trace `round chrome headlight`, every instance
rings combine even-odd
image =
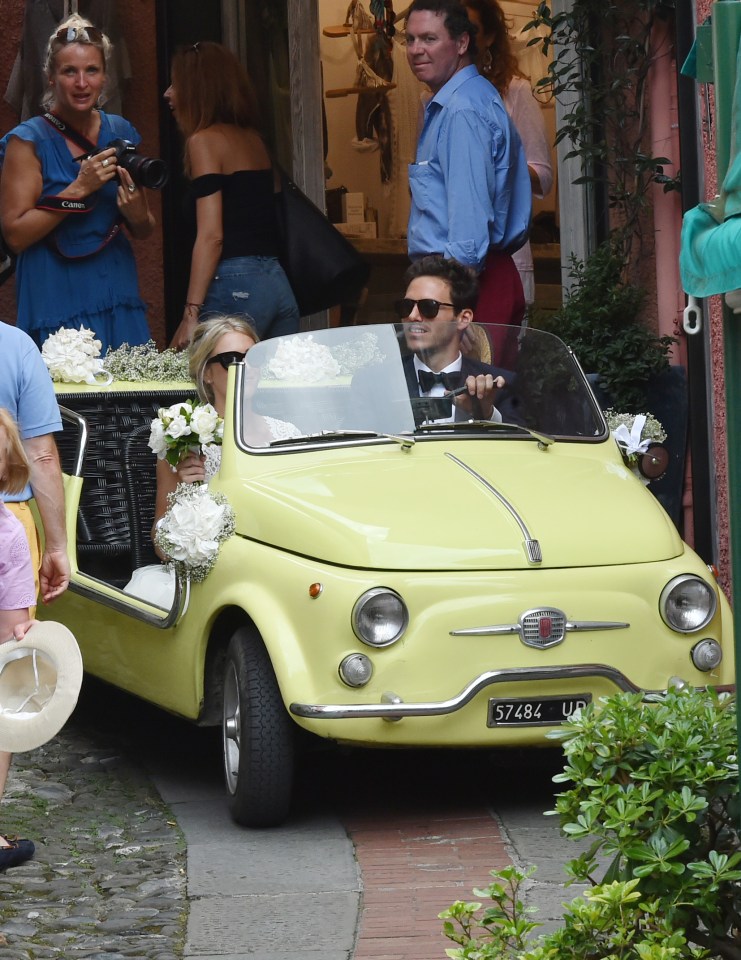
[[[682,575],[672,579],[663,589],[660,599],[660,613],[665,623],[672,629],[681,633],[692,633],[705,627],[712,619],[716,611],[717,599],[715,592],[707,582],[694,575]]]
[[[401,638],[408,624],[408,611],[401,597],[394,591],[387,588],[379,587],[368,591],[359,598],[352,611],[352,627],[359,640],[374,647],[382,647],[392,644]]]

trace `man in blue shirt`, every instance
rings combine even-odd
[[[520,323],[524,314],[525,302],[521,282],[511,256],[526,240],[531,216],[532,194],[526,160],[520,139],[493,84],[479,74],[474,64],[476,27],[468,20],[465,7],[457,0],[413,0],[406,21],[407,58],[414,75],[429,87],[432,95],[426,106],[415,162],[408,167],[412,200],[408,231],[408,249],[411,260],[435,253],[470,266],[481,276],[477,320],[490,323]],[[496,357],[496,362],[506,367],[505,357]]]

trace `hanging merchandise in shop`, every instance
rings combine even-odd
[[[380,150],[380,178],[384,184],[391,179],[393,171],[393,124],[387,91],[395,88],[392,39],[395,32],[395,17],[391,0],[371,0],[370,14],[359,0],[352,0],[348,9],[344,25],[324,28],[324,35],[331,37],[351,37],[357,59],[356,78],[353,86],[328,90],[324,93],[327,98],[357,95],[356,120],[356,137],[352,144],[359,150]]]

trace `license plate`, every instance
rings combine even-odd
[[[489,699],[487,723],[488,727],[503,726],[558,725],[566,720],[578,709],[585,707],[591,700],[591,693],[569,696],[554,696],[535,698]]]

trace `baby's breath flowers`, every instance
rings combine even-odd
[[[627,466],[634,470],[637,468],[639,457],[648,451],[651,445],[655,443],[663,443],[666,439],[667,435],[661,423],[650,413],[630,414],[618,412],[612,409],[608,409],[604,413],[608,426],[620,449]]]
[[[169,348],[162,351],[158,350],[154,341],[150,340],[145,344],[133,346],[125,343],[115,350],[109,350],[104,359],[105,368],[112,376],[114,380],[133,382],[153,381],[158,382],[191,382],[188,367],[188,355],[186,351],[179,352]]]

